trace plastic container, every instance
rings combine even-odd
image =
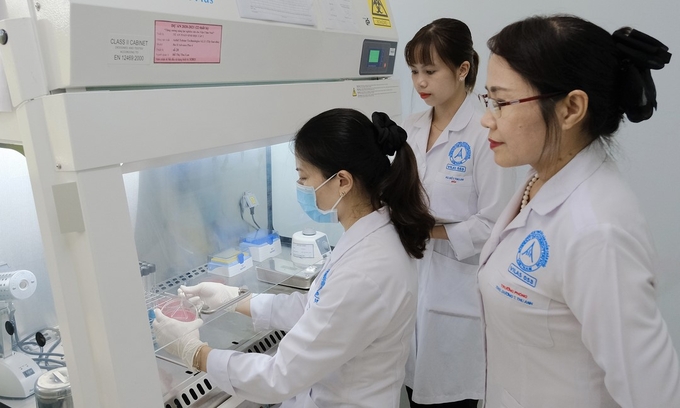
[[[280,237],[277,232],[271,232],[263,230],[259,230],[251,233],[241,239],[239,246],[241,250],[248,250],[255,262],[260,262],[280,254],[282,250]]]
[[[162,313],[166,316],[184,322],[190,322],[196,320],[199,316],[199,312],[198,307],[185,298],[183,297],[174,297],[165,301],[159,305]]]
[[[35,396],[36,408],[74,408],[71,392],[71,388],[68,373],[66,367],[61,367],[49,371],[43,374],[37,379],[35,387]]]

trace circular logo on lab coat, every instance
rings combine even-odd
[[[549,256],[549,246],[543,232],[539,230],[535,230],[530,233],[523,241],[519,247],[516,257],[516,261],[517,265],[522,271],[530,273],[535,271],[542,267],[546,266]]]
[[[464,163],[470,159],[471,155],[471,150],[470,145],[466,142],[457,142],[451,149],[449,153],[450,162],[455,165],[460,165]]]

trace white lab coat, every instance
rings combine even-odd
[[[524,187],[518,191],[499,219],[482,253],[479,280],[485,312],[488,363],[487,408],[663,408],[680,407],[680,372],[677,356],[655,301],[655,254],[650,233],[633,194],[598,141],[582,151],[554,176],[546,182],[524,210],[516,216]]]
[[[419,292],[416,330],[407,366],[405,385],[413,389],[413,401],[424,404],[442,403],[470,399],[480,399],[484,397],[485,364],[481,310],[476,274],[479,254],[491,231],[496,220],[515,190],[515,171],[496,165],[487,137],[489,131],[480,125],[481,112],[476,109],[477,102],[473,96],[468,96],[428,153],[427,144],[430,129],[432,110],[412,115],[406,120],[404,127],[408,134],[408,141],[415,153],[421,180],[430,200],[430,208],[438,223],[445,225],[449,240],[434,239],[429,242],[423,259],[418,261],[419,277]]]
[[[256,329],[273,328],[287,331],[274,356],[215,350],[209,354],[207,369],[211,381],[226,392],[244,399],[261,403],[275,403],[296,397],[283,403],[282,407],[333,407],[398,408],[405,365],[414,328],[417,296],[417,278],[415,261],[406,253],[385,209],[364,216],[342,235],[327,264],[312,284],[307,294],[276,295],[262,294],[251,299],[251,311]]]

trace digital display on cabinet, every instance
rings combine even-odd
[[[394,70],[397,43],[392,41],[370,40],[366,39],[363,43],[360,69],[359,71],[360,75],[391,75]]]
[[[380,54],[381,54],[380,50],[373,49],[369,51],[368,63],[371,64],[378,64],[380,61]]]

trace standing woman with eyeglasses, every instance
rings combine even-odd
[[[481,113],[476,98],[470,95],[475,85],[479,59],[474,49],[470,29],[460,20],[441,18],[420,29],[405,48],[406,61],[411,69],[414,88],[431,109],[408,117],[404,125],[408,135],[408,142],[415,152],[420,177],[429,197],[430,209],[437,222],[430,235],[431,239],[422,259],[418,261],[419,287],[416,329],[407,366],[406,385],[411,407],[431,406],[442,407],[477,408],[477,401],[483,397],[485,365],[481,308],[476,276],[479,254],[498,216],[514,191],[514,172],[497,166],[493,161],[493,153],[488,149],[487,132],[480,124]]]
[[[482,252],[479,282],[484,308],[488,357],[487,408],[661,408],[680,407],[680,371],[677,355],[655,300],[655,252],[648,227],[633,194],[621,175],[607,149],[625,114],[631,123],[649,119],[656,107],[656,92],[649,69],[660,69],[671,60],[668,48],[653,38],[625,27],[611,35],[596,25],[572,15],[535,16],[507,26],[487,42],[491,52],[484,100],[489,108],[481,123],[490,130],[489,139],[497,163],[504,167],[531,165],[527,180],[506,207]]]

